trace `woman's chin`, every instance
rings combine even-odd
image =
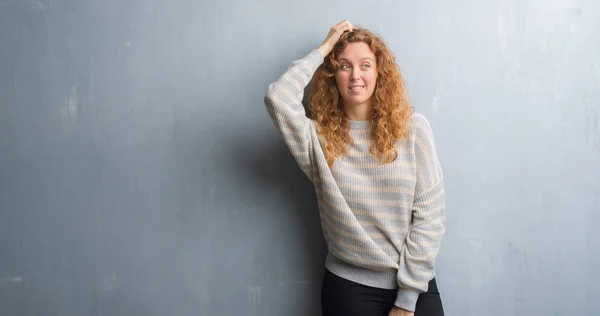
[[[355,106],[360,106],[367,103],[368,99],[369,98],[359,97],[351,97],[344,100],[346,105],[354,107]]]

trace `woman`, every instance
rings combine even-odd
[[[304,58],[295,62],[278,80],[270,85],[264,102],[272,119],[299,165],[315,186],[319,205],[321,222],[328,249],[321,295],[323,316],[350,315],[416,316],[443,315],[442,305],[434,278],[434,265],[445,230],[445,201],[442,174],[430,125],[424,116],[414,113],[407,100],[404,84],[393,54],[379,37],[367,30],[354,28],[346,19],[332,27],[324,42]],[[303,92],[312,77],[313,82],[308,105],[313,118],[307,118],[302,104]]]

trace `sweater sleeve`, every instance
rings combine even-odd
[[[424,116],[416,114],[413,122],[414,134],[414,150],[417,178],[412,213],[412,221],[409,233],[401,250],[400,255],[399,269],[397,277],[399,289],[395,305],[409,311],[414,311],[419,294],[427,291],[429,282],[435,275],[434,266],[445,230],[445,200],[442,170],[438,159],[432,130],[430,124]]]
[[[303,58],[295,61],[291,65],[278,80],[270,84],[266,95],[264,101],[267,110],[276,127],[282,136],[288,148],[304,173],[311,179],[311,168],[312,164],[311,153],[311,145],[310,120],[306,115],[302,102],[305,87],[307,86],[316,70],[323,61],[324,57],[316,48]]]

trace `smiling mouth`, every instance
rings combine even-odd
[[[350,89],[352,91],[358,91],[364,88],[366,86],[362,85],[358,85],[356,86],[350,86],[349,90]]]

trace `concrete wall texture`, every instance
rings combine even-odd
[[[447,315],[600,315],[600,275],[594,272],[600,267],[600,112],[600,2],[589,0],[430,1],[249,1],[0,0],[0,315],[233,315],[240,316],[319,315],[319,290],[325,252],[314,191],[292,159],[264,110],[263,97],[269,83],[277,79],[289,64],[319,45],[333,24],[345,19],[381,34],[394,52],[408,83],[412,105],[431,120],[446,179],[448,227],[438,262],[437,276]]]

